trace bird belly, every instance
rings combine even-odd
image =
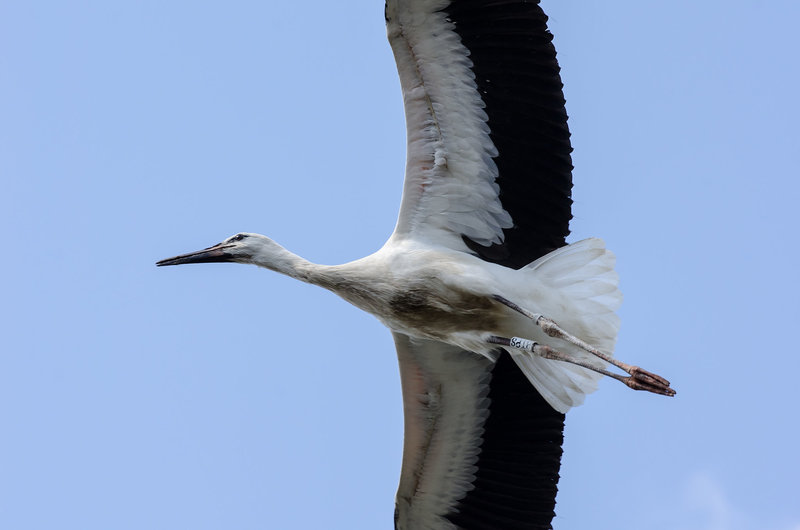
[[[481,334],[499,329],[505,308],[490,297],[464,291],[449,290],[446,296],[436,292],[411,289],[396,294],[389,301],[387,314],[382,319],[386,325],[395,331],[422,338],[438,340],[452,343],[451,337],[470,333]]]

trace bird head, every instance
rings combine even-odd
[[[252,263],[264,246],[274,242],[259,234],[243,233],[238,233],[213,246],[197,251],[158,261],[156,266],[164,266],[194,263],[234,262],[241,263]]]

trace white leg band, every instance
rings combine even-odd
[[[510,337],[510,344],[512,347],[527,351],[532,352],[534,351],[534,347],[537,343],[531,340],[518,337]]]

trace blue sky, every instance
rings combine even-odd
[[[399,86],[384,31],[381,1],[313,2],[285,2],[5,2],[0,7],[0,232],[3,243],[0,370],[0,527],[20,529],[390,528],[402,440],[400,388],[391,336],[376,320],[321,290],[251,267],[228,265],[155,268],[158,259],[210,245],[238,231],[263,232],[312,261],[338,264],[379,249],[394,227],[404,171],[404,128]],[[616,253],[624,298],[618,356],[669,377],[679,394],[674,400],[635,393],[610,380],[568,416],[556,529],[800,530],[798,394],[798,223],[800,143],[798,3],[787,1],[545,2],[560,55],[575,152],[573,240],[600,235]]]

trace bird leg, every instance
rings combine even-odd
[[[676,391],[670,388],[670,382],[662,377],[640,368],[623,362],[616,359],[562,329],[554,320],[537,313],[533,313],[498,295],[494,295],[495,300],[533,320],[548,336],[563,340],[580,348],[617,367],[627,373],[630,377],[625,377],[597,368],[549,347],[524,339],[513,337],[509,339],[501,337],[491,337],[495,339],[512,341],[507,345],[525,350],[545,358],[569,362],[592,370],[614,378],[621,381],[631,388],[638,390],[645,390],[655,393],[674,397]],[[528,343],[532,343],[530,347],[519,347],[513,343],[521,340],[524,346]]]

